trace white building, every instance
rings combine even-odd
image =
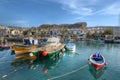
[[[99,27],[89,27],[88,29],[87,27],[87,32],[90,32],[91,34],[95,33],[99,33],[97,34],[102,33],[104,32],[104,29]]]
[[[15,35],[20,35],[20,31],[18,30],[12,30],[11,33],[12,35],[17,36]]]

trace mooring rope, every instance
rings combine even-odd
[[[15,69],[12,71],[8,73],[3,75],[4,76],[0,76],[0,80],[7,77],[12,74],[24,68],[26,66],[23,66],[18,69]],[[14,62],[12,61],[7,61],[10,62]],[[25,59],[20,59],[23,60]],[[7,62],[2,62],[5,63]],[[0,63],[2,63],[1,61]],[[29,64],[31,64],[30,62]]]
[[[52,80],[66,76],[76,72],[82,69],[83,69],[89,65],[87,64],[83,66],[70,72],[57,76],[47,79],[48,80]]]
[[[0,80],[7,77],[8,76],[24,68],[22,67],[18,68],[20,69],[16,69],[0,77]]]

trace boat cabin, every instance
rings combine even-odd
[[[47,41],[47,45],[50,46],[56,46],[60,43],[60,39],[55,37],[50,37],[52,38],[48,38]]]
[[[29,38],[24,38],[23,40],[23,44],[26,45],[38,45],[38,40],[37,39]]]

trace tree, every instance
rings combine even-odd
[[[98,39],[99,35],[96,31],[95,33],[92,34],[92,36],[94,39]]]
[[[77,38],[77,34],[73,34],[72,36],[73,38]]]
[[[104,33],[104,34],[109,35],[113,35],[113,30],[111,29],[106,29]]]
[[[113,35],[113,30],[111,29],[106,29],[102,34],[103,37],[105,37],[105,35]]]
[[[92,37],[92,33],[90,32],[87,33],[87,38],[91,38]]]
[[[26,30],[22,32],[24,33],[23,34],[24,36],[28,34],[28,31]]]

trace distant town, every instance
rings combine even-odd
[[[112,35],[112,39],[114,37],[120,38],[120,27],[118,26],[99,26],[91,27],[87,27],[87,23],[85,22],[77,22],[79,23],[69,24],[45,24],[41,25],[38,27],[25,28],[23,27],[7,26],[8,27],[1,25],[0,26],[0,33],[1,39],[4,38],[10,41],[10,40],[14,40],[14,38],[17,42],[17,39],[22,41],[23,38],[28,37],[33,37],[38,39],[41,40],[43,39],[51,36],[50,33],[50,31],[53,31],[54,32],[53,36],[56,36],[61,38],[61,41],[73,41],[88,40],[92,40],[105,39],[106,35],[107,36],[111,37]]]

